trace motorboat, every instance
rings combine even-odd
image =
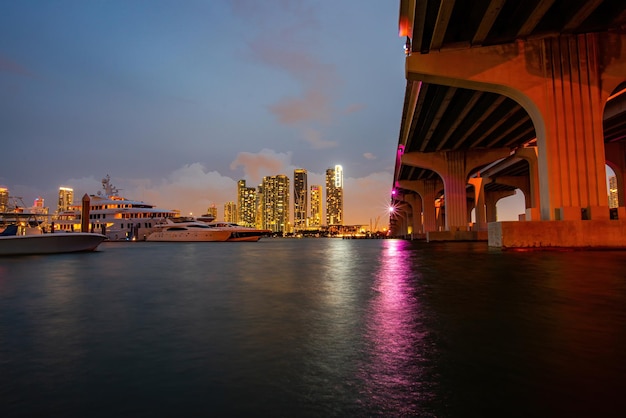
[[[192,218],[181,217],[179,218],[168,218],[155,226],[154,231],[147,235],[146,241],[166,241],[189,242],[222,242],[227,241],[231,234],[230,230],[222,228],[218,228],[212,227],[203,222],[200,222]]]
[[[144,240],[153,231],[156,224],[168,218],[180,216],[177,210],[162,209],[146,202],[128,199],[119,195],[119,191],[112,183],[108,174],[102,181],[102,190],[89,196],[90,200],[89,207],[89,231],[102,233],[111,241],[129,241]],[[81,230],[81,206],[77,205],[70,208],[70,210],[59,213],[53,220],[55,230],[64,231],[70,231]]]
[[[264,236],[271,234],[271,230],[257,229],[255,228],[242,226],[236,223],[221,221],[213,221],[206,224],[210,227],[223,229],[231,231],[230,237],[226,241],[235,242],[243,241],[250,242],[257,242]]]
[[[64,232],[50,233],[46,233],[38,226],[26,226],[15,224],[8,224],[0,234],[0,256],[27,255],[55,254],[62,253],[86,252],[93,251],[106,239],[106,236],[97,233],[81,232],[68,233]]]

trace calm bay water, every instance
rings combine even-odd
[[[397,240],[266,239],[256,243],[103,243],[95,253],[38,257],[0,258],[0,417],[241,416],[308,417],[389,416],[448,417],[489,416],[623,416],[626,408],[626,252],[598,251],[505,252],[489,250],[484,243],[430,244]]]

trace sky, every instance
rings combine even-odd
[[[237,180],[244,179],[249,187],[260,185],[263,176],[285,174],[293,181],[294,168],[307,169],[309,185],[324,185],[325,170],[342,164],[344,172],[344,224],[386,223],[405,91],[403,40],[398,37],[398,1],[381,0],[89,0],[0,0],[0,134],[3,160],[0,170],[0,183],[28,206],[40,195],[51,210],[55,211],[59,186],[73,187],[77,203],[85,193],[94,194],[101,190],[101,179],[108,174],[122,196],[200,216],[213,204],[222,218],[224,203],[236,200]],[[511,220],[524,210],[519,191]]]

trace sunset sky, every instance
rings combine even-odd
[[[244,178],[249,186],[257,186],[265,175],[287,174],[293,182],[294,168],[308,169],[309,184],[324,184],[324,171],[339,163],[344,167],[345,224],[368,224],[378,217],[386,222],[405,89],[403,40],[397,36],[398,2],[385,0],[360,1],[222,0],[89,0],[22,1],[0,0],[0,133],[3,159],[0,180],[13,196],[21,196],[28,207],[40,195],[54,212],[59,186],[73,187],[77,201],[84,193],[93,194],[101,189],[100,180],[108,174],[123,196],[199,215],[214,203],[221,218],[224,203],[236,200],[236,181]],[[519,191],[509,215],[500,210],[500,219],[515,219],[524,209]]]

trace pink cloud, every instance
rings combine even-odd
[[[21,65],[13,61],[6,58],[7,57],[0,56],[0,72],[6,72],[18,75],[32,77],[35,75],[30,71]]]
[[[280,122],[286,124],[295,124],[303,122],[312,121],[324,123],[329,123],[331,118],[331,110],[329,104],[329,98],[321,92],[309,90],[304,97],[298,98],[286,98],[275,104],[270,106],[270,111],[277,116]]]
[[[313,149],[323,149],[336,147],[337,143],[333,141],[324,140],[320,132],[316,130],[312,129],[307,129],[304,133],[304,137],[305,141],[309,143]]]
[[[231,163],[230,168],[234,170],[240,167],[243,167],[246,179],[254,185],[260,182],[265,175],[290,174],[285,171],[290,163],[291,157],[291,153],[277,153],[271,150],[265,149],[256,154],[247,152],[242,152],[238,154],[235,160]]]

